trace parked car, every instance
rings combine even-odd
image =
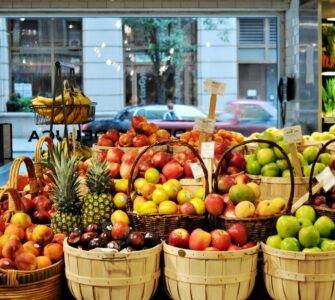
[[[113,128],[119,131],[123,132],[129,129],[131,125],[131,117],[140,115],[145,117],[151,122],[155,123],[161,128],[169,130],[174,135],[193,128],[195,119],[200,118],[206,118],[205,114],[197,108],[193,106],[175,104],[174,109],[177,119],[176,121],[170,121],[164,120],[164,115],[167,111],[166,105],[153,105],[126,107],[116,114],[114,118],[108,119],[97,120],[83,126],[82,130],[91,130],[94,132],[103,132],[109,129]],[[277,112],[271,105],[264,101],[248,100],[235,100],[228,103],[226,110],[230,112],[223,112],[217,116],[216,128],[240,132],[246,136],[256,131],[260,132],[270,126],[276,126]]]

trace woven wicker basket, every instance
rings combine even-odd
[[[68,285],[72,294],[76,299],[87,300],[103,300],[107,299],[138,300],[147,300],[152,297],[157,287],[160,274],[160,256],[162,248],[161,244],[149,249],[127,253],[123,253],[108,251],[101,251],[97,250],[87,251],[82,250],[69,246],[65,239],[64,245],[65,269]]]
[[[254,287],[257,270],[257,261],[259,248],[259,244],[252,248],[238,251],[196,251],[183,249],[171,246],[163,243],[164,257],[164,271],[166,287],[171,298],[177,300],[211,300],[218,299],[229,300],[236,299],[243,300],[248,298]]]
[[[257,241],[261,241],[265,240],[268,236],[274,234],[275,230],[275,225],[278,217],[289,212],[290,212],[293,203],[294,187],[294,180],[293,169],[290,161],[286,153],[280,146],[273,142],[266,140],[257,139],[245,141],[239,144],[229,148],[223,155],[220,161],[215,174],[214,179],[214,190],[218,192],[218,182],[219,176],[225,172],[226,161],[231,153],[236,149],[244,146],[250,143],[264,143],[268,144],[273,147],[275,147],[282,153],[288,164],[290,173],[290,192],[289,196],[287,200],[287,204],[284,211],[279,214],[267,217],[243,218],[238,218],[230,219],[223,216],[219,216],[219,220],[221,221],[221,226],[228,228],[236,222],[241,223],[245,225],[248,231],[249,239]],[[279,190],[277,196],[281,196],[281,190]],[[266,194],[266,198],[270,195]]]
[[[12,270],[2,269],[0,267],[0,299],[35,299],[40,300],[51,299],[53,300],[60,299],[63,264],[63,260],[62,260],[48,267],[31,271]],[[6,188],[0,196],[0,199],[5,193],[9,193],[9,209],[7,214],[5,214],[6,221],[9,221],[10,216],[14,213],[20,210],[20,194],[13,188]]]
[[[325,143],[320,149],[313,164],[312,165],[309,180],[309,185],[308,189],[309,193],[309,199],[312,199],[313,193],[312,191],[314,174],[315,166],[321,154],[326,152],[330,147],[334,147],[335,139],[334,139]],[[317,215],[320,216],[324,215],[329,217],[335,221],[335,209],[334,209],[327,207],[313,206],[315,210]]]
[[[147,232],[155,232],[160,238],[164,238],[173,230],[180,227],[190,230],[204,225],[205,216],[191,215],[180,215],[182,214],[166,215],[155,214],[141,215],[132,212],[132,204],[131,193],[133,189],[133,183],[136,177],[136,173],[137,165],[143,155],[149,150],[158,147],[160,150],[163,145],[170,149],[175,146],[181,146],[190,149],[198,160],[203,170],[204,178],[202,181],[192,180],[186,180],[188,189],[192,189],[191,184],[192,181],[194,187],[205,186],[205,194],[207,195],[209,191],[208,174],[205,164],[198,153],[193,147],[186,143],[178,140],[170,140],[156,143],[147,147],[139,153],[132,167],[128,188],[128,195],[127,212],[130,217],[132,225],[136,230]]]
[[[42,148],[44,144],[47,144],[48,150],[49,151],[51,151],[52,150],[54,146],[53,141],[50,136],[42,136],[37,142],[35,148],[35,155],[34,160],[35,172],[37,179],[43,178],[44,170],[42,163]]]

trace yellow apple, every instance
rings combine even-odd
[[[117,210],[113,212],[111,216],[111,220],[112,224],[119,223],[117,222],[125,223],[129,224],[129,219],[127,214],[123,211],[121,210]]]
[[[235,214],[237,218],[248,218],[253,216],[255,212],[255,208],[254,204],[249,201],[240,201],[235,207]]]
[[[120,192],[127,193],[128,187],[128,179],[115,179],[115,190],[116,192]]]
[[[205,203],[202,199],[198,198],[193,198],[189,201],[194,207],[197,215],[202,215],[204,214],[206,209],[205,207]]]
[[[277,198],[272,199],[271,204],[275,213],[279,213],[280,212],[284,209],[286,205],[286,201],[283,198],[279,197],[275,197]]]
[[[192,196],[190,191],[185,189],[181,189],[178,193],[177,196],[177,200],[179,204],[182,204],[189,201],[192,197]]]
[[[263,200],[259,202],[258,203],[256,210],[256,213],[260,216],[271,216],[275,214],[276,213],[273,206],[272,207],[272,202],[269,200]]]
[[[255,195],[257,201],[259,198],[261,193],[260,188],[260,187],[257,183],[253,182],[249,182],[248,184],[247,182],[247,186],[249,186],[253,191]]]
[[[139,215],[154,214],[158,212],[158,211],[156,203],[152,201],[146,201],[140,205],[137,211]]]
[[[139,193],[142,188],[146,183],[147,185],[147,181],[143,178],[137,178],[134,183],[134,187],[137,193]]]
[[[203,200],[205,199],[205,189],[202,187],[199,188],[194,192],[193,197],[195,198],[199,198]]]
[[[174,184],[178,190],[179,191],[180,191],[182,187],[181,186],[181,182],[180,184],[179,180],[175,179],[170,179],[166,182]]]
[[[161,214],[176,214],[178,210],[178,207],[176,203],[172,201],[168,200],[167,201],[163,201],[163,202],[159,204],[158,211]]]
[[[158,205],[163,202],[169,200],[169,197],[167,193],[164,189],[158,188],[156,188],[152,194],[151,196],[153,201]]]
[[[138,212],[139,209],[143,203],[147,201],[144,197],[140,196],[137,196],[134,200],[133,204],[134,212]]]
[[[178,189],[174,183],[172,182],[166,182],[163,184],[163,188],[167,193],[169,197],[169,199],[173,199],[177,196],[178,190]]]

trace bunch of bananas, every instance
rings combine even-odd
[[[65,106],[66,124],[77,124],[84,123],[90,116],[90,107],[91,101],[88,97],[83,94],[81,90],[76,88],[72,91],[68,89],[64,91],[64,100]],[[37,113],[43,116],[51,121],[52,117],[52,107],[53,99],[39,96],[32,100],[32,105]],[[60,124],[65,123],[65,119],[64,112],[62,105],[62,96],[60,95],[55,98],[55,105],[53,121],[54,124]]]

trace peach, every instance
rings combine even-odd
[[[52,229],[49,227],[45,225],[37,225],[33,230],[32,237],[33,235],[33,241],[40,244],[45,245],[49,243],[53,240],[54,235]]]
[[[41,246],[39,244],[35,243],[32,241],[27,241],[27,242],[23,244],[23,248],[25,252],[28,252],[36,256],[38,256],[41,252]]]
[[[38,225],[33,224],[32,225],[26,228],[25,233],[25,239],[28,241],[32,241],[33,239],[33,229]]]
[[[9,235],[13,235],[17,236],[20,240],[23,240],[25,236],[25,233],[23,227],[20,226],[15,224],[9,224],[6,228],[4,233]]]
[[[11,259],[7,258],[1,258],[0,261],[0,269],[15,269],[15,265],[13,261]]]
[[[52,263],[49,257],[45,256],[38,256],[37,258],[36,256],[37,265],[37,269],[40,269],[45,268],[52,265]]]
[[[47,245],[44,248],[43,254],[51,259],[52,262],[56,262],[62,259],[63,257],[63,248],[60,244],[56,243],[51,243]]]
[[[23,252],[15,257],[15,264],[18,270],[23,270],[28,271],[35,270],[37,267],[37,261],[36,257],[32,254],[31,253]]]
[[[210,246],[211,240],[211,234],[199,228],[197,228],[191,233],[189,241],[189,248],[192,250],[204,250],[208,247]]]
[[[29,215],[23,212],[16,212],[11,218],[10,223],[13,224],[21,226],[24,230],[25,229],[31,225],[32,223],[31,219]]]
[[[8,258],[12,260],[14,260],[14,259],[18,254],[23,252],[23,247],[20,241],[13,239],[15,240],[10,240],[5,243],[2,249],[2,254],[4,258]]]
[[[19,241],[19,238],[18,237],[14,235],[5,234],[1,236],[0,239],[0,248],[3,248],[4,245],[7,241],[11,240],[15,240]]]
[[[53,240],[51,241],[59,244],[63,246],[63,242],[66,236],[64,235],[66,234],[59,233],[55,234]]]

